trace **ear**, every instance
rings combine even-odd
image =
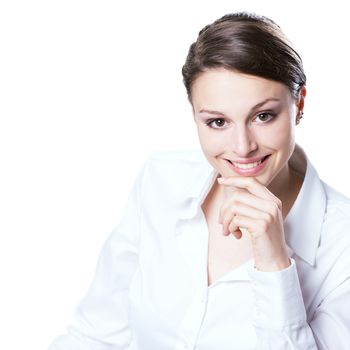
[[[297,112],[296,117],[296,124],[299,124],[300,120],[301,119],[303,115],[303,111],[304,107],[305,99],[307,92],[306,88],[304,85],[301,88],[300,87],[298,99],[296,101]]]

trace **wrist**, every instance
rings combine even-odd
[[[289,257],[285,256],[277,259],[274,259],[270,261],[266,261],[259,259],[255,259],[255,268],[260,271],[267,272],[271,272],[283,270],[287,268],[291,265],[291,261]]]

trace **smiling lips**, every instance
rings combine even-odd
[[[261,158],[259,158],[237,162],[226,159],[229,165],[237,174],[247,176],[251,176],[256,175],[265,167],[266,161],[269,157],[271,155],[268,155]]]

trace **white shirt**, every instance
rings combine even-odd
[[[130,195],[123,220],[111,234],[102,250],[94,279],[86,295],[77,308],[75,324],[68,328],[68,334],[57,338],[48,350],[118,350],[172,350],[189,349],[202,350],[295,349],[322,349],[341,350],[350,348],[350,200],[337,192],[320,180],[315,170],[297,145],[289,164],[305,178],[300,192],[285,221],[285,233],[292,264],[286,269],[276,272],[261,272],[253,268],[253,259],[234,269],[208,287],[207,274],[208,229],[201,205],[218,173],[209,165],[201,151],[157,153],[147,161],[137,179]]]

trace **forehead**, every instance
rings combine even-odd
[[[192,101],[194,109],[198,110],[202,108],[215,108],[221,110],[228,110],[232,108],[246,109],[266,99],[273,98],[278,99],[283,103],[288,103],[292,102],[292,97],[288,88],[284,84],[259,77],[236,72],[222,68],[217,69],[210,69],[200,74],[194,82],[192,88]]]

